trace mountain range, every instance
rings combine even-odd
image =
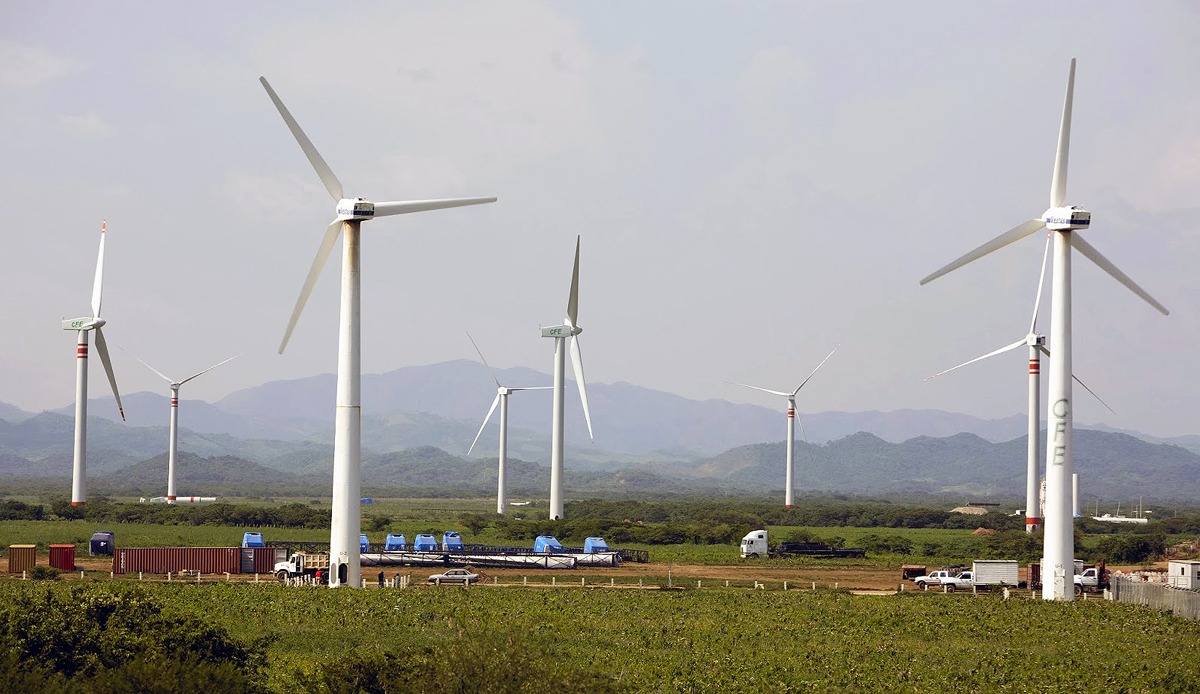
[[[681,492],[697,491],[766,492],[782,489],[783,411],[714,399],[699,401],[626,383],[589,385],[589,399],[598,438],[588,443],[578,397],[567,398],[568,482],[577,491],[635,489]],[[797,489],[871,493],[927,492],[1020,498],[1023,490],[1025,417],[1021,415],[991,420],[935,410],[905,410],[890,412],[821,412],[803,416],[808,442],[797,441]],[[491,376],[481,363],[460,360],[363,376],[364,483],[408,487],[494,489],[497,424],[493,421],[480,438],[473,459],[463,458],[495,393]],[[325,375],[248,387],[213,403],[185,399],[180,406],[180,448],[197,458],[180,466],[181,481],[194,468],[196,484],[208,489],[221,482],[276,489],[325,488],[331,464],[334,375]],[[1108,499],[1135,492],[1159,499],[1196,496],[1200,486],[1200,435],[1165,440],[1133,433],[1076,428],[1076,461],[1089,493]],[[168,398],[141,391],[124,397],[129,422],[121,423],[111,398],[89,400],[88,476],[129,480],[165,476]],[[73,405],[35,415],[0,402],[0,474],[9,477],[65,477],[71,473]],[[513,396],[509,426],[510,482],[534,492],[548,487],[549,392],[527,391]],[[532,369],[498,369],[502,383],[544,386],[551,378]],[[259,477],[234,475],[238,469],[266,471]]]

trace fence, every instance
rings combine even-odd
[[[1167,611],[1177,616],[1192,619],[1200,619],[1200,593],[1172,587],[1161,583],[1147,582],[1134,578],[1112,577],[1111,588],[1113,599],[1122,602],[1145,605],[1155,609]]]

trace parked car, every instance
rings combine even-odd
[[[469,584],[478,582],[480,578],[478,574],[473,573],[467,569],[461,568],[452,568],[440,574],[435,574],[429,577],[428,582],[433,583],[458,583]]]

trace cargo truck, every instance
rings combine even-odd
[[[283,581],[290,577],[306,575],[314,576],[319,571],[328,572],[330,566],[329,553],[317,553],[297,552],[288,557],[287,561],[275,563],[274,572],[279,581]]]
[[[1012,560],[978,560],[973,562],[972,569],[974,586],[982,588],[1020,587],[1019,571],[1019,562]]]
[[[822,543],[802,542],[782,542],[776,550],[769,549],[767,530],[755,530],[743,537],[741,543],[741,558],[776,557],[801,556],[828,557],[837,557],[844,558],[849,557],[862,558],[867,554],[864,548],[836,548]]]

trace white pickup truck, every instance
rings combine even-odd
[[[940,585],[943,581],[952,577],[952,572],[947,570],[937,570],[925,575],[919,576],[912,580],[922,589],[928,589],[928,587]]]
[[[969,589],[974,585],[973,572],[968,570],[951,577],[942,579],[941,584],[945,592],[954,592],[959,589]]]

